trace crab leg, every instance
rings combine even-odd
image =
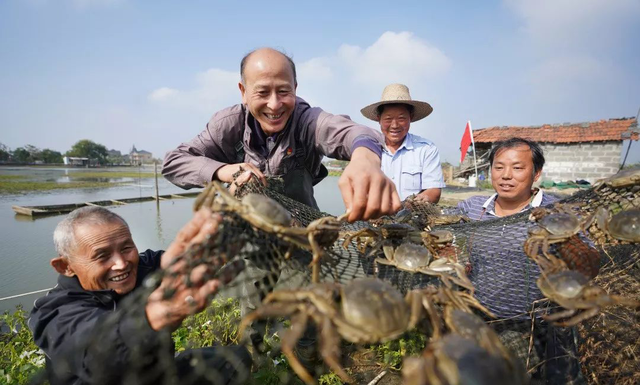
[[[242,339],[243,334],[246,327],[252,324],[255,320],[265,318],[287,316],[294,313],[298,310],[298,304],[266,304],[261,306],[257,309],[243,317],[238,328],[238,333],[239,339]]]
[[[340,364],[340,347],[341,341],[338,333],[331,323],[330,319],[314,312],[313,317],[316,323],[320,326],[319,345],[319,351],[324,361],[330,369],[334,372],[345,382],[352,383],[353,379],[349,376]]]
[[[307,371],[297,358],[294,351],[294,347],[305,331],[307,326],[308,315],[304,313],[295,314],[291,319],[291,328],[283,333],[281,348],[288,360],[289,364],[296,374],[308,385],[314,385],[316,382]]]
[[[579,313],[565,321],[557,321],[563,318],[569,317],[577,312],[574,310],[568,310],[548,315],[543,316],[543,319],[553,323],[556,326],[568,327],[569,326],[574,326],[585,320],[586,320],[595,316],[599,313],[600,309],[601,308],[595,307],[580,313]]]

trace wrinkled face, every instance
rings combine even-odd
[[[500,198],[520,202],[528,201],[531,197],[531,189],[534,182],[539,178],[541,171],[534,173],[534,169],[532,152],[527,145],[516,146],[517,147],[503,149],[496,154],[493,161],[491,172],[492,185]]]
[[[385,138],[386,145],[392,147],[398,147],[401,145],[409,130],[411,118],[409,108],[404,105],[390,105],[388,106],[384,106],[379,119],[381,130]]]
[[[138,251],[132,239],[129,229],[119,221],[102,225],[87,225],[75,229],[76,246],[68,260],[68,266],[66,275],[71,276],[76,275],[85,290],[102,290],[111,289],[122,295],[132,291],[135,287],[139,257]]]
[[[254,53],[248,58],[244,71],[244,82],[239,83],[243,103],[246,105],[252,115],[260,124],[265,134],[270,135],[276,134],[284,129],[295,107],[296,86],[292,69],[286,58],[277,52],[269,51],[259,51]]]

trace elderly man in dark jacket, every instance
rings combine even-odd
[[[59,256],[51,260],[51,264],[60,274],[57,286],[46,295],[36,301],[29,320],[29,325],[36,343],[46,354],[48,380],[53,384],[155,384],[160,383],[219,384],[238,383],[250,371],[251,359],[244,347],[205,348],[185,352],[175,357],[171,332],[179,326],[184,318],[201,310],[209,303],[210,296],[217,292],[220,280],[204,280],[205,266],[199,266],[190,273],[194,286],[175,285],[175,280],[163,279],[161,286],[150,294],[145,295],[141,287],[145,278],[160,268],[172,269],[172,261],[191,245],[199,243],[216,231],[220,219],[206,210],[200,211],[181,231],[166,252],[147,250],[139,255],[126,222],[120,216],[100,207],[86,207],[74,211],[58,225],[54,233],[54,242]],[[163,297],[163,292],[170,284],[175,293],[168,299]]]

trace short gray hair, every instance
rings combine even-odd
[[[119,222],[126,226],[129,229],[128,225],[122,217],[102,207],[96,206],[87,206],[75,210],[68,214],[66,218],[59,223],[56,228],[53,235],[53,239],[56,250],[60,257],[68,258],[76,246],[75,230],[78,226],[85,225],[101,225]]]

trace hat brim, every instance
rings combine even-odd
[[[413,106],[413,114],[411,122],[414,122],[422,119],[426,117],[432,113],[433,109],[430,104],[425,102],[413,100],[392,100],[388,101],[381,101],[367,106],[361,109],[362,115],[369,119],[378,122],[379,118],[377,111],[378,107],[383,105],[390,104],[405,104]]]

